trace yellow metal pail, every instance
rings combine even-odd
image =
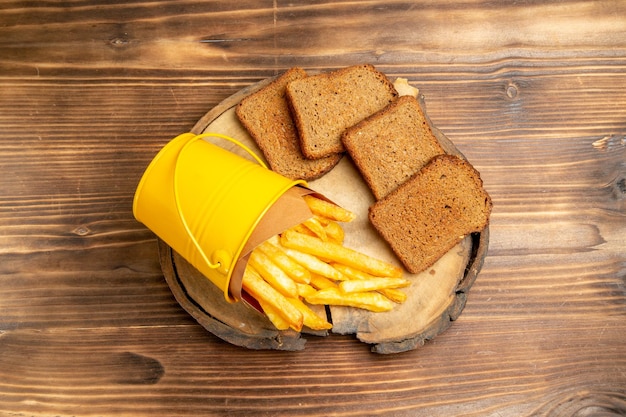
[[[290,188],[305,181],[291,180],[266,168],[262,161],[249,149],[232,138],[218,134],[195,135],[191,133],[185,133],[175,138],[162,148],[147,168],[138,185],[133,202],[133,212],[136,219],[145,225],[222,290],[227,301],[235,301],[229,292],[229,285],[235,264],[241,255],[242,249],[267,210]],[[210,136],[224,139],[240,145],[257,160],[257,164],[202,139]]]

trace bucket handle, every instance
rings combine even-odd
[[[212,269],[218,269],[222,267],[222,265],[219,259],[214,263],[210,261],[208,257],[191,231],[181,208],[177,184],[178,161],[185,150],[193,143],[199,140],[209,137],[215,137],[226,140],[240,147],[251,156],[262,166],[267,169],[268,168],[264,162],[248,147],[239,141],[226,135],[215,133],[204,133],[196,135],[189,140],[185,144],[180,150],[176,159],[175,164],[173,177],[174,187],[174,197],[176,208],[184,228],[195,247],[208,267]]]

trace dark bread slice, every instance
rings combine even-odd
[[[346,130],[342,136],[342,141],[348,152],[357,166],[376,199],[380,200],[417,172],[436,155],[444,154],[445,152],[432,132],[420,105],[414,96],[401,96],[385,108]]]
[[[287,95],[299,134],[302,151],[306,158],[317,159],[345,151],[340,136],[344,130],[383,108],[393,101],[399,95],[385,75],[369,64],[352,66],[290,82],[287,87]]]
[[[312,180],[320,177],[332,169],[341,160],[341,155],[335,155],[316,160],[312,160],[305,158],[301,151],[297,131],[291,115],[285,94],[286,85],[291,81],[307,77],[306,73],[302,68],[295,67],[288,70],[262,89],[242,99],[236,108],[237,117],[262,151],[272,170],[290,179],[297,179]]]
[[[428,164],[406,182],[369,208],[369,220],[388,243],[409,272],[418,273],[429,267],[454,246],[467,234],[481,231],[487,226],[492,206],[492,200],[484,189],[480,175],[468,162],[456,156],[446,154],[434,157]]]

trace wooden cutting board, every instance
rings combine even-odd
[[[333,325],[331,333],[355,335],[357,339],[372,346],[372,351],[379,353],[395,353],[414,349],[448,328],[463,310],[468,293],[480,270],[487,251],[489,232],[487,227],[483,232],[469,235],[431,267],[419,274],[405,274],[413,283],[406,289],[407,301],[389,312],[377,313],[353,308],[334,306],[327,307],[326,312]],[[166,244],[159,240],[160,261],[166,280],[179,304],[206,329],[229,343],[253,349],[299,350],[304,348],[306,337],[292,330],[278,331],[263,315],[241,303],[228,303],[220,290]],[[400,265],[388,246],[369,223],[367,211],[374,198],[349,157],[344,157],[333,170],[320,179],[309,182],[309,187],[357,214],[357,220],[344,225],[346,246]],[[235,138],[249,147],[262,157],[262,153],[235,116],[235,108],[241,99],[271,82],[270,78],[243,89],[226,99],[200,119],[192,129],[192,133],[218,133]],[[431,124],[433,131],[447,153],[463,156],[449,139]],[[208,138],[212,142],[244,157],[250,158],[235,145],[222,140]],[[329,336],[327,332],[307,332],[316,336]],[[421,104],[425,108],[423,96],[419,96]]]

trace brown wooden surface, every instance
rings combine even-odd
[[[623,1],[476,1],[365,2],[193,1],[147,2],[2,2],[0,10],[0,415],[68,416],[277,415],[523,416],[624,415],[626,406],[626,5]],[[478,168],[494,201],[489,254],[468,298],[464,312],[446,332],[416,351],[382,357],[349,336],[311,339],[302,352],[251,351],[229,345],[204,330],[175,301],[160,272],[156,238],[132,217],[131,206],[136,183],[149,161],[169,139],[190,129],[210,108],[243,87],[295,65],[321,70],[369,61],[389,75],[406,77],[423,92],[431,119]]]

